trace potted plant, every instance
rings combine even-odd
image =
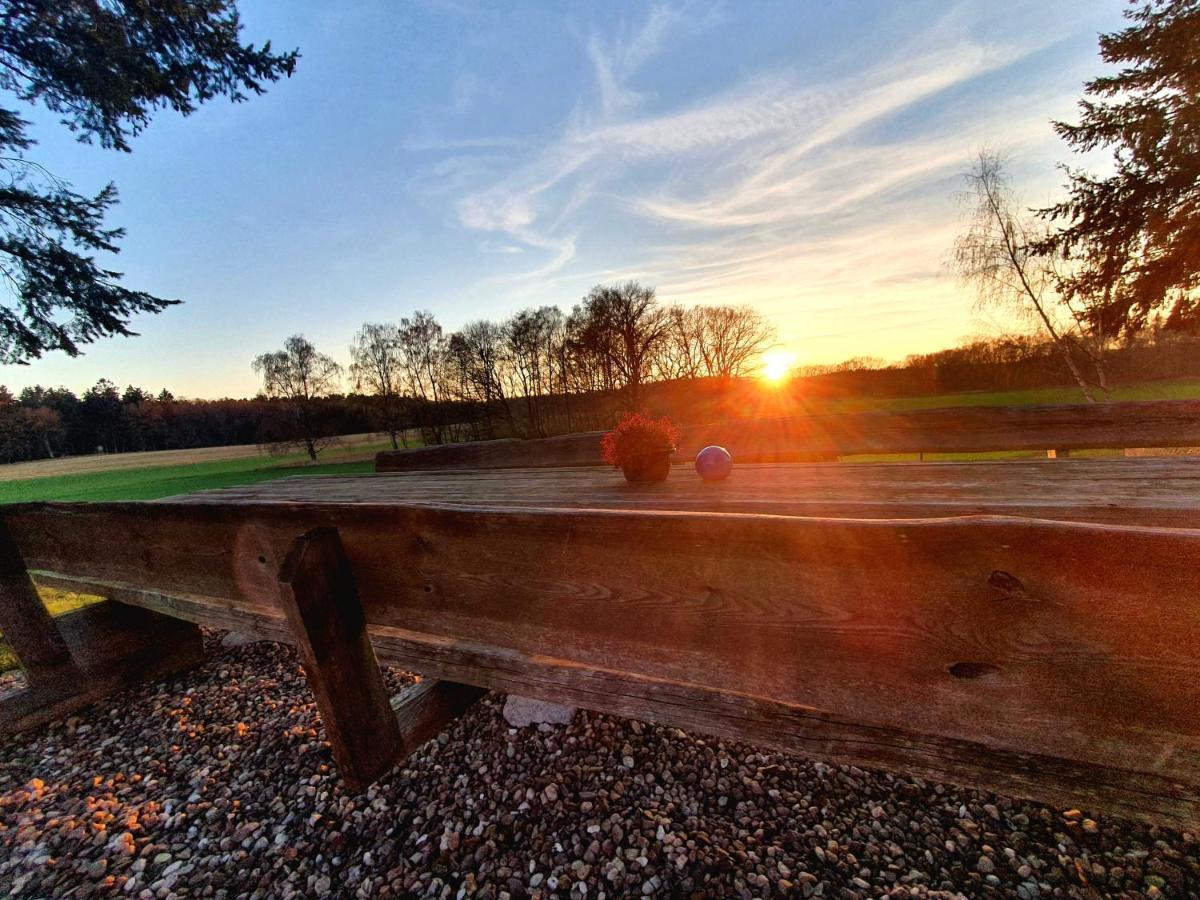
[[[666,480],[670,471],[670,459],[678,439],[678,430],[665,418],[655,420],[636,413],[628,413],[620,420],[615,429],[604,436],[602,444],[602,455],[605,462],[621,468],[627,481],[634,483],[651,483]]]

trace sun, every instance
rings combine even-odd
[[[795,358],[793,353],[779,349],[773,349],[765,353],[762,360],[762,376],[764,380],[773,385],[779,385],[787,379],[791,372]]]

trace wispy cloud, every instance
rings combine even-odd
[[[688,10],[659,6],[635,27],[619,26],[609,35],[590,34],[583,43],[594,81],[552,141],[514,151],[509,161],[459,193],[455,208],[459,225],[529,249],[530,267],[487,279],[519,294],[542,295],[587,276],[635,276],[656,284],[666,298],[684,300],[749,299],[773,306],[776,318],[843,316],[853,297],[867,291],[917,292],[946,279],[938,264],[957,224],[945,216],[945,201],[972,148],[995,137],[999,120],[1007,143],[1049,134],[1044,115],[1029,112],[1027,98],[1011,98],[983,112],[966,107],[913,127],[897,122],[928,103],[967,103],[953,94],[974,80],[1011,66],[1038,47],[991,43],[953,27],[928,29],[916,40],[846,76],[814,81],[811,74],[786,69],[754,73],[714,94],[667,107],[633,86],[640,71],[698,21]],[[627,243],[613,268],[582,272],[580,252],[601,232],[612,233],[616,221],[643,239]]]
[[[621,33],[614,41],[606,42],[598,35],[592,34],[587,43],[587,52],[595,74],[600,116],[609,117],[636,106],[641,97],[628,87],[628,81],[644,63],[658,53],[670,31],[687,20],[680,11],[666,6],[654,6],[643,24],[631,33]]]
[[[524,247],[509,243],[497,241],[486,240],[479,243],[479,249],[485,253],[505,255],[520,255],[526,252]]]

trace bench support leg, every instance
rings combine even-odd
[[[391,704],[399,724],[406,748],[406,756],[424,743],[437,735],[452,721],[464,713],[477,701],[489,692],[485,689],[450,681],[424,680],[411,685],[391,699]]]
[[[28,573],[23,559],[4,522],[0,518],[0,631],[21,664],[28,683],[33,686],[53,681],[60,674],[74,669],[74,662],[65,640],[42,602]]]
[[[178,672],[197,664],[203,658],[203,643],[198,626],[151,611],[109,601],[82,608],[56,619],[50,617],[28,573],[16,543],[0,519],[0,628],[25,672],[27,687],[0,700],[0,732],[13,733],[57,719],[108,695],[145,680]]]
[[[340,772],[352,789],[360,790],[392,768],[403,756],[403,742],[367,632],[365,618],[337,530],[322,527],[307,533],[295,541],[280,570],[280,599]]]
[[[355,588],[352,572],[336,529],[320,527],[296,539],[279,573],[280,599],[337,764],[345,782],[353,790],[362,790],[387,772],[487,692],[481,689],[447,682],[421,682],[390,701],[367,632],[365,616]]]

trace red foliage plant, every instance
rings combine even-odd
[[[655,420],[637,413],[627,413],[621,419],[614,430],[605,435],[602,442],[602,457],[605,462],[614,466],[622,466],[660,452],[674,450],[679,436],[678,430],[666,417]]]

